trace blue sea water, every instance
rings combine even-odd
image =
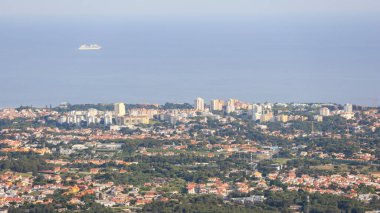
[[[101,103],[121,101],[133,103],[191,102],[195,97],[214,98],[235,98],[251,102],[333,102],[344,103],[348,102],[367,105],[380,105],[380,17],[364,17],[338,18],[330,17],[292,17],[248,19],[243,18],[196,20],[187,19],[179,20],[164,19],[160,20],[149,19],[143,20],[87,19],[82,20],[38,19],[0,19],[0,107],[31,105],[45,106],[51,104],[56,105],[63,101],[74,103]],[[97,43],[103,47],[100,51],[78,51],[78,46],[85,44]]]

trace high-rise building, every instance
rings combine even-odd
[[[235,111],[235,106],[236,100],[234,99],[229,99],[227,102],[226,108],[226,112],[229,113],[231,113]]]
[[[252,108],[251,112],[252,116],[252,119],[256,121],[256,120],[260,120],[260,118],[263,113],[263,107],[260,105],[254,104],[250,107]]]
[[[323,116],[330,116],[330,110],[326,107],[322,107],[320,110],[320,115]]]
[[[204,111],[205,107],[205,104],[204,99],[203,99],[199,97],[194,101],[194,106],[197,111]]]
[[[346,113],[352,113],[353,112],[353,108],[352,104],[347,103],[346,105],[345,103],[344,110]]]
[[[236,105],[240,103],[240,101],[236,99],[229,99],[228,102],[229,105],[234,105],[235,109],[236,107]]]
[[[216,111],[221,111],[223,110],[224,102],[225,101],[221,100],[215,99],[216,100],[212,100],[211,103],[211,110]]]
[[[126,113],[125,104],[123,103],[115,103],[114,106],[114,112],[116,116],[124,116]]]
[[[230,104],[226,106],[226,113],[231,113],[235,111],[235,106]]]
[[[260,116],[260,122],[267,122],[272,121],[273,117],[273,113],[271,112],[263,114]]]
[[[98,114],[98,110],[96,109],[91,108],[89,109],[88,110],[87,115],[90,116],[96,116]]]
[[[106,112],[104,116],[104,125],[107,126],[112,124],[112,119],[113,117],[111,112]]]

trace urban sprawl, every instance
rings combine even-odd
[[[167,103],[163,105],[155,104],[75,104],[63,103],[55,107],[37,107],[27,106],[0,109],[0,212],[241,212],[380,212],[380,108],[349,104],[317,103],[249,103],[233,99],[225,100],[212,100],[207,104],[203,98],[196,98],[193,104]]]

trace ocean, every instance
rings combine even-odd
[[[139,103],[192,102],[198,96],[206,99],[219,98],[223,99],[234,98],[249,102],[325,102],[350,103],[368,105],[380,105],[380,17],[311,17],[305,18],[295,17],[226,18],[192,19],[148,19],[140,20],[91,18],[64,20],[52,18],[33,19],[28,17],[0,19],[0,107],[14,107],[22,105],[32,105],[37,106],[56,105],[64,101],[72,103],[109,103],[122,101],[128,103]],[[78,51],[80,44],[99,44],[103,49],[95,51]]]

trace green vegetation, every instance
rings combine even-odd
[[[293,206],[300,206],[302,211],[308,211],[313,213],[332,212],[363,212],[373,208],[380,208],[380,203],[373,202],[368,204],[362,203],[356,200],[346,198],[338,196],[321,194],[308,194],[302,191],[297,192],[286,191],[282,192],[266,192],[264,193],[267,199],[262,203],[242,205],[238,205],[230,202],[226,202],[222,199],[211,195],[199,196],[192,196],[182,197],[169,202],[154,202],[143,207],[143,212],[150,212],[154,213],[163,212],[184,212],[188,213],[203,212],[282,212],[291,212],[290,207]]]
[[[10,170],[16,172],[37,172],[41,170],[44,170],[50,168],[46,164],[43,157],[40,156],[33,153],[9,153],[8,159],[0,161],[0,169],[3,170]]]

